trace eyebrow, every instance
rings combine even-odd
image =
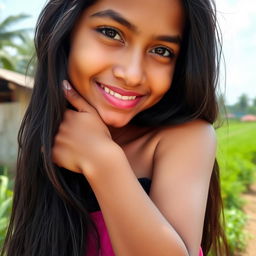
[[[97,12],[91,15],[90,17],[98,17],[109,18],[115,21],[124,26],[130,30],[134,32],[138,33],[138,28],[133,24],[126,19],[119,13],[113,10],[110,9],[102,11],[98,12]],[[176,36],[166,35],[160,35],[162,36],[158,36],[154,39],[160,40],[158,41],[163,41],[180,45],[182,41],[181,36],[177,35]]]
[[[110,18],[124,26],[128,28],[128,29],[133,31],[136,32],[138,31],[137,27],[131,23],[123,17],[122,16],[122,15],[115,11],[110,9],[102,11],[96,13],[90,16],[93,17],[103,17]]]

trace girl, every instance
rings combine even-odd
[[[219,58],[214,3],[209,0],[98,0],[50,0],[41,14],[37,25],[35,42],[38,62],[33,95],[19,133],[19,153],[13,210],[6,240],[2,253],[12,256],[83,255],[151,256],[206,255],[210,249],[217,255],[228,255],[225,237],[220,224],[221,200],[217,165],[215,161],[216,141],[212,126],[217,116],[215,89],[217,83]]]

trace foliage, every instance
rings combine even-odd
[[[221,170],[221,180],[222,192],[224,200],[226,223],[227,228],[226,229],[227,235],[231,250],[243,250],[246,243],[246,235],[243,230],[246,220],[245,214],[242,210],[243,204],[244,203],[241,198],[242,193],[248,190],[249,186],[254,182],[256,170],[256,145],[255,141],[256,133],[256,123],[251,123],[231,122],[230,124],[223,127],[217,131],[219,145],[218,152],[218,158]]]
[[[244,213],[244,212],[237,208],[231,208],[225,210],[225,214],[226,218],[228,221],[226,225],[226,233],[229,241],[229,245],[232,251],[234,252],[235,250],[239,251],[243,251],[246,245],[246,242],[248,238],[248,234],[244,232],[243,231],[245,225],[248,218],[247,217]]]
[[[256,106],[250,106],[248,109],[248,114],[251,114],[256,115]]]
[[[16,68],[16,63],[15,59],[11,53],[13,50],[17,52],[18,52],[18,55],[22,56],[22,54],[19,54],[19,47],[22,44],[26,43],[27,38],[29,37],[28,32],[31,29],[11,29],[9,28],[15,25],[19,22],[29,17],[28,15],[22,14],[18,14],[20,15],[11,16],[7,17],[7,18],[0,22],[0,68],[4,68],[16,71],[18,71]],[[20,42],[22,43],[17,43]]]
[[[6,174],[6,168],[2,167],[0,169],[3,174],[0,175],[0,247],[2,247],[3,241],[4,241],[6,232],[7,226],[9,222],[9,218],[11,211],[12,203],[12,199],[13,193],[8,187],[9,183],[9,179],[7,175]]]
[[[239,100],[237,104],[238,104],[238,106],[241,110],[241,111],[245,112],[249,105],[249,100],[247,95],[246,94],[242,94],[239,98]]]
[[[33,39],[29,36],[27,37],[26,37],[23,44],[19,45],[16,46],[17,54],[16,53],[13,59],[14,59],[15,67],[15,71],[19,72],[20,73],[28,75],[33,77],[34,76],[35,68],[35,60],[33,57],[35,54],[35,48]]]
[[[226,108],[228,113],[232,113],[237,115],[238,118],[246,114],[251,114],[256,115],[256,98],[250,100],[248,96],[246,94],[242,94],[236,103],[232,105],[227,105]],[[220,97],[219,102],[221,106],[223,105],[222,98],[221,99]]]
[[[255,107],[256,107],[256,98],[254,98],[253,101],[252,106]]]

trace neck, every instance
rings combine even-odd
[[[112,138],[115,142],[119,141],[119,139],[125,136],[126,137],[131,127],[131,125],[127,124],[128,125],[118,128],[110,126],[108,126],[108,128],[110,132]]]
[[[126,124],[128,125],[119,128],[108,126],[112,139],[112,140],[120,146],[124,146],[134,141],[143,136],[147,133],[151,131],[152,131],[152,127],[142,127],[130,124]]]

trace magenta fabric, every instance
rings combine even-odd
[[[99,254],[97,255],[97,250],[95,242],[92,240],[95,239],[91,236],[89,236],[88,243],[88,256],[111,256],[115,256],[108,233],[103,217],[102,213],[101,211],[98,211],[90,213],[90,215],[96,226],[98,230],[100,238],[100,245]]]
[[[97,255],[97,251],[93,236],[89,236],[88,241],[88,254],[86,255],[90,256],[115,256],[108,233],[103,217],[102,213],[101,211],[98,211],[90,213],[91,217],[95,224],[98,230],[100,238],[100,245],[99,254]],[[203,256],[203,253],[201,247],[200,249],[199,256]]]

